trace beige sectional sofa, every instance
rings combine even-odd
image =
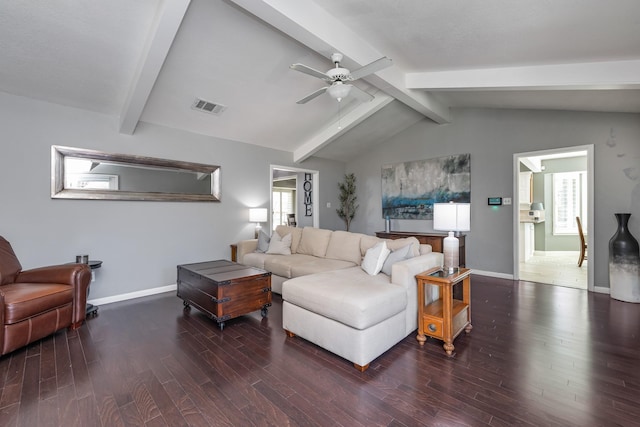
[[[278,226],[276,232],[281,238],[291,234],[290,255],[255,252],[259,242],[255,239],[242,241],[237,244],[237,262],[272,271],[272,290],[283,295],[283,327],[290,336],[298,335],[352,362],[359,369],[364,371],[374,359],[403,339],[417,328],[417,286],[414,275],[442,264],[442,253],[432,253],[430,245],[420,245],[417,239],[412,238],[384,241],[392,253],[411,252],[411,258],[398,260],[390,256],[384,270],[391,273],[369,274],[360,266],[368,250],[385,239],[362,234],[305,227],[301,228]],[[437,287],[427,294],[428,299],[437,299]]]

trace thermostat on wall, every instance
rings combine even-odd
[[[489,197],[488,200],[488,205],[493,206],[498,206],[503,204],[502,201],[502,197]]]

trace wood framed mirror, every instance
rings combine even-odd
[[[91,150],[53,145],[51,149],[52,166],[51,185],[51,197],[61,199],[126,200],[159,201],[196,201],[213,202],[220,201],[220,166],[133,155],[107,153]]]

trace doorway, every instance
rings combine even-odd
[[[275,231],[276,225],[285,225],[293,223],[298,227],[312,226],[318,228],[319,224],[318,192],[319,172],[315,170],[304,169],[285,166],[271,165],[270,170],[270,187],[271,201],[270,218],[271,229]]]
[[[576,288],[593,290],[593,269],[590,264],[587,250],[587,258],[579,267],[580,249],[580,239],[577,227],[576,216],[582,220],[587,240],[587,247],[593,249],[593,145],[581,146],[514,154],[514,212],[513,219],[514,241],[514,279]]]

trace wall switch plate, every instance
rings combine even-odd
[[[503,198],[503,201],[504,205],[511,205],[512,203],[512,199],[510,198]]]
[[[326,205],[327,208],[331,208],[331,202],[327,202]]]

